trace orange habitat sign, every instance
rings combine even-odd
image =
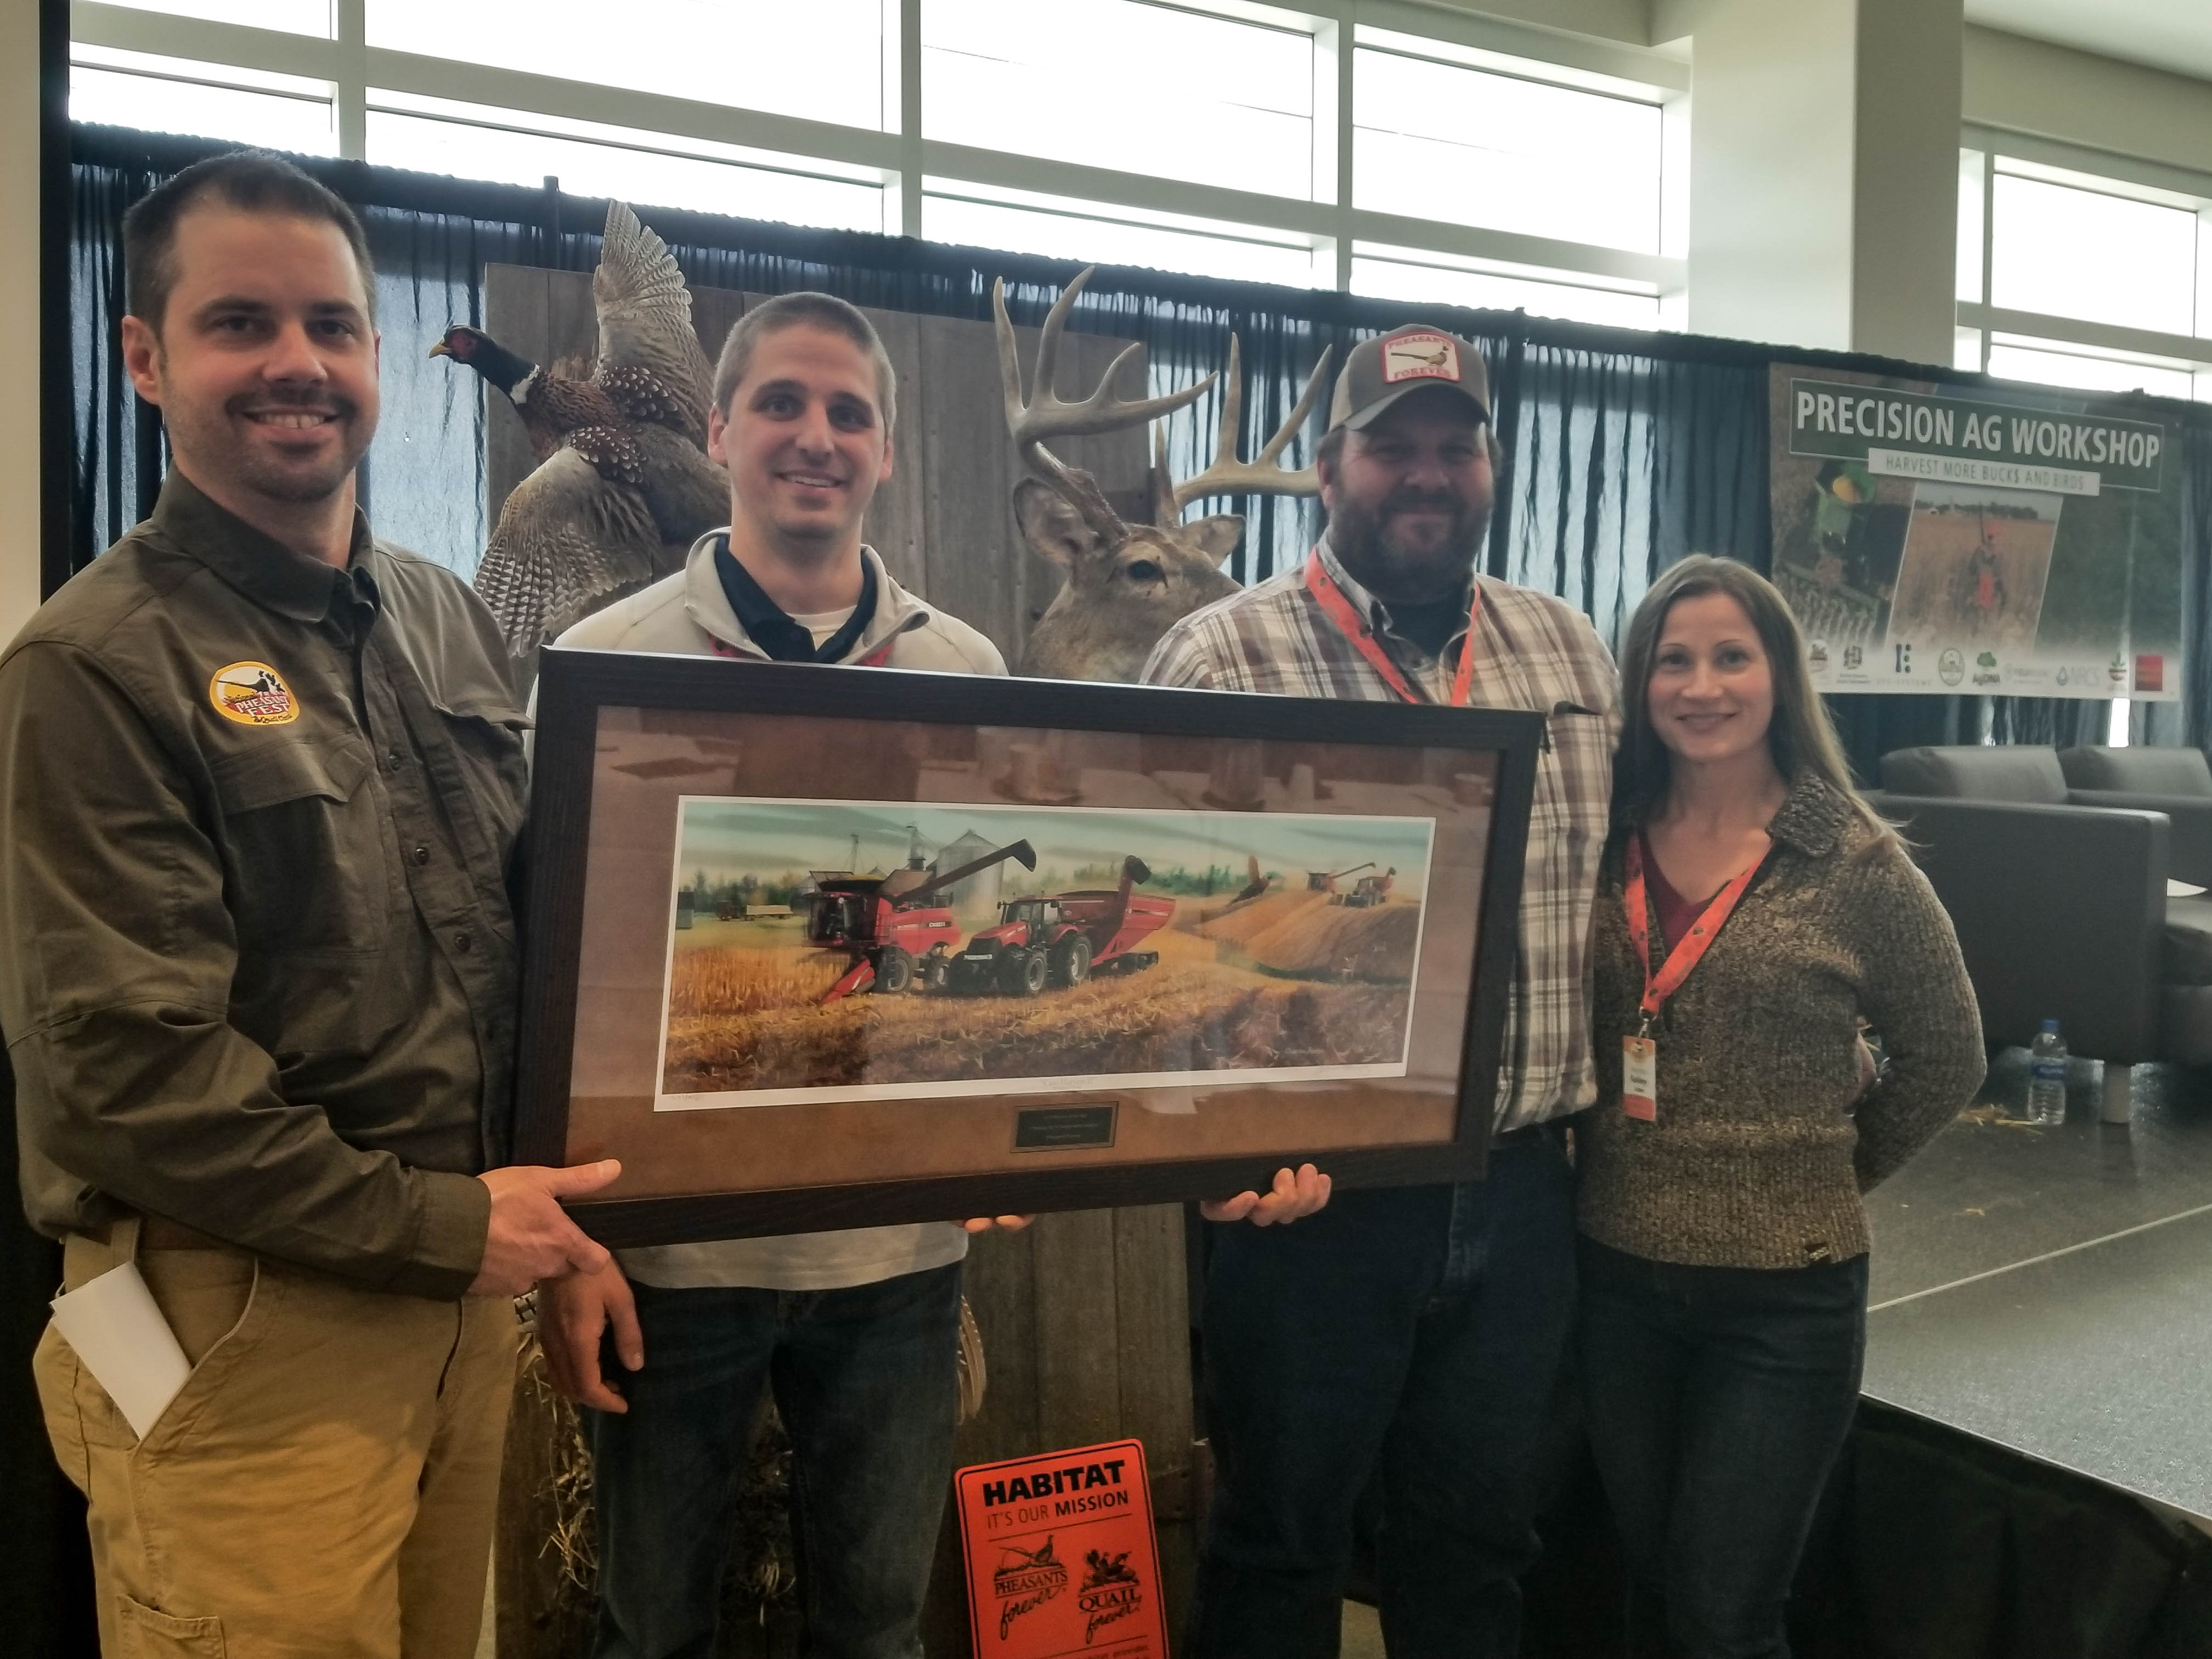
[[[1065,1656],[1097,1655],[1104,1659],[1168,1659],[1152,1514],[1142,1444],[1132,1439],[960,1469],[955,1476],[976,1659],[1064,1659]]]

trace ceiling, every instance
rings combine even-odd
[[[2212,4],[2206,0],[1965,0],[1965,15],[1971,22],[2182,74],[2212,79]]]

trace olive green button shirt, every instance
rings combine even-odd
[[[153,514],[45,605],[0,660],[0,1017],[15,1073],[26,1210],[47,1234],[89,1230],[127,1211],[165,1217],[248,1249],[395,1292],[458,1297],[479,1267],[489,1193],[472,1175],[502,1156],[514,1041],[518,952],[507,876],[525,804],[521,726],[497,627],[473,592],[442,567],[374,542],[357,517],[349,568],[336,571],[261,535],[173,473]]]

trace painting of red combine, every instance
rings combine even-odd
[[[1191,1079],[1209,1074],[1392,1075],[1402,1073],[1434,824],[1423,817],[1026,805],[769,801],[685,797],[678,840],[665,1011],[662,1092],[690,1103],[775,1104],[843,1094],[877,1098],[1016,1091],[1035,1079]]]
[[[933,902],[969,878],[1010,860],[1034,871],[1036,859],[1029,842],[1018,840],[940,875],[927,874],[918,849],[910,854],[908,866],[888,876],[823,876],[809,896],[807,937],[810,943],[845,955],[848,966],[820,1000],[829,1004],[864,988],[894,995],[916,987],[941,989],[946,983],[959,929],[951,909]]]

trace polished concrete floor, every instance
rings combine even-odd
[[[2132,1121],[2124,1127],[2099,1121],[2100,1066],[2078,1060],[2070,1066],[2068,1121],[2045,1130],[2016,1122],[2026,1093],[2026,1054],[2014,1049],[1998,1055],[1978,1107],[1948,1127],[1923,1156],[1868,1199],[1875,1238],[1865,1391],[1869,1396],[2200,1517],[2212,1519],[2212,1416],[2202,1403],[2212,1366],[2212,1074],[2164,1066],[2136,1068]]]

